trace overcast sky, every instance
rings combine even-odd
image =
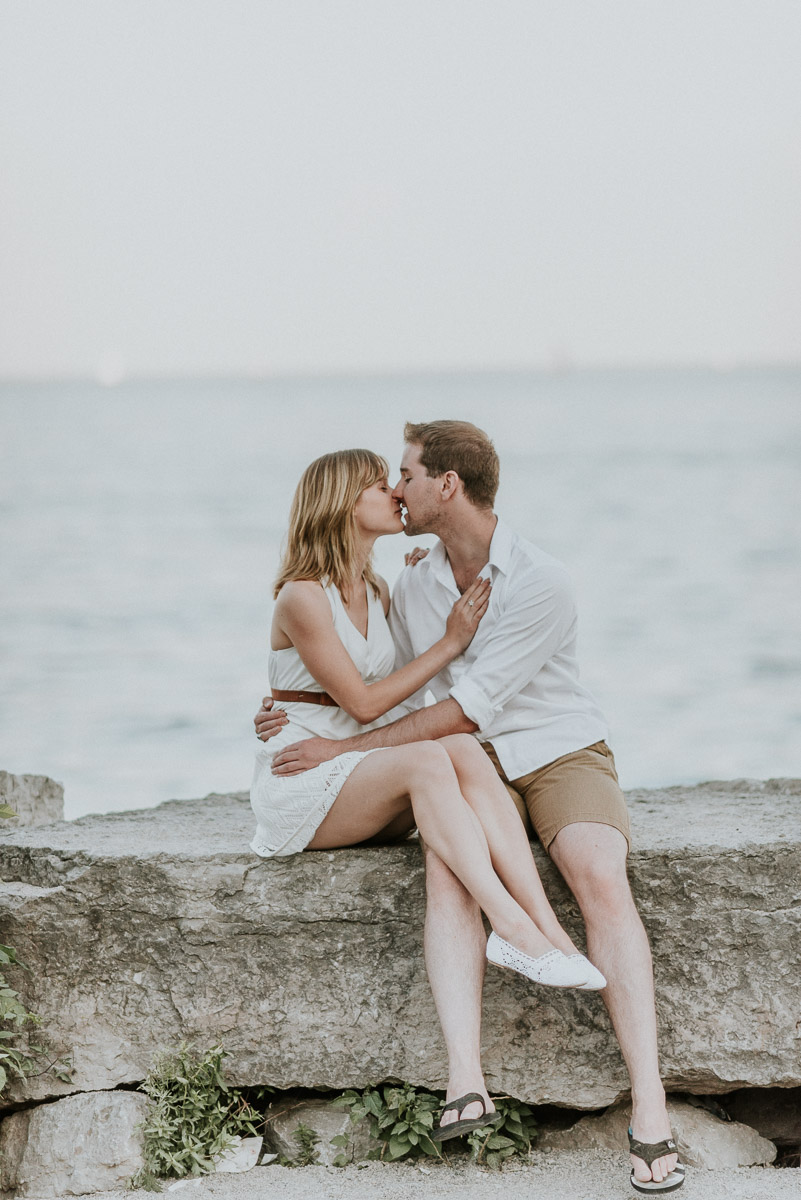
[[[0,376],[247,373],[537,367],[559,365],[801,362],[801,5],[795,0],[520,0],[0,0]]]

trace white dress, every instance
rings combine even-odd
[[[313,838],[352,770],[370,751],[346,753],[295,776],[274,776],[271,772],[272,758],[286,746],[313,736],[335,739],[347,738],[379,726],[391,719],[389,714],[369,726],[362,726],[340,708],[306,703],[281,703],[290,718],[289,724],[257,751],[250,798],[258,826],[250,847],[262,857],[285,856],[303,850]],[[331,584],[323,587],[332,608],[334,628],[365,682],[370,683],[385,677],[394,670],[395,650],[380,598],[367,586],[368,621],[366,638],[355,628],[344,607],[339,591]],[[291,647],[269,653],[269,677],[271,686],[281,690],[321,692],[321,688],[305,667],[296,649]]]

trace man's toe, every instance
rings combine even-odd
[[[651,1178],[651,1174],[644,1162],[632,1154],[631,1159],[635,1177],[640,1182],[648,1182]]]
[[[664,1178],[668,1177],[677,1165],[678,1161],[678,1156],[676,1155],[666,1156],[662,1161],[664,1165]]]

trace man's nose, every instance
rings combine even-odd
[[[402,497],[402,485],[403,481],[399,480],[395,486],[392,491],[392,498],[399,501]]]

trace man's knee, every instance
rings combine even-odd
[[[549,848],[551,856],[576,897],[582,909],[600,909],[606,913],[630,907],[633,903],[627,872],[627,844],[624,835],[613,827],[587,822],[567,825],[559,832]]]

